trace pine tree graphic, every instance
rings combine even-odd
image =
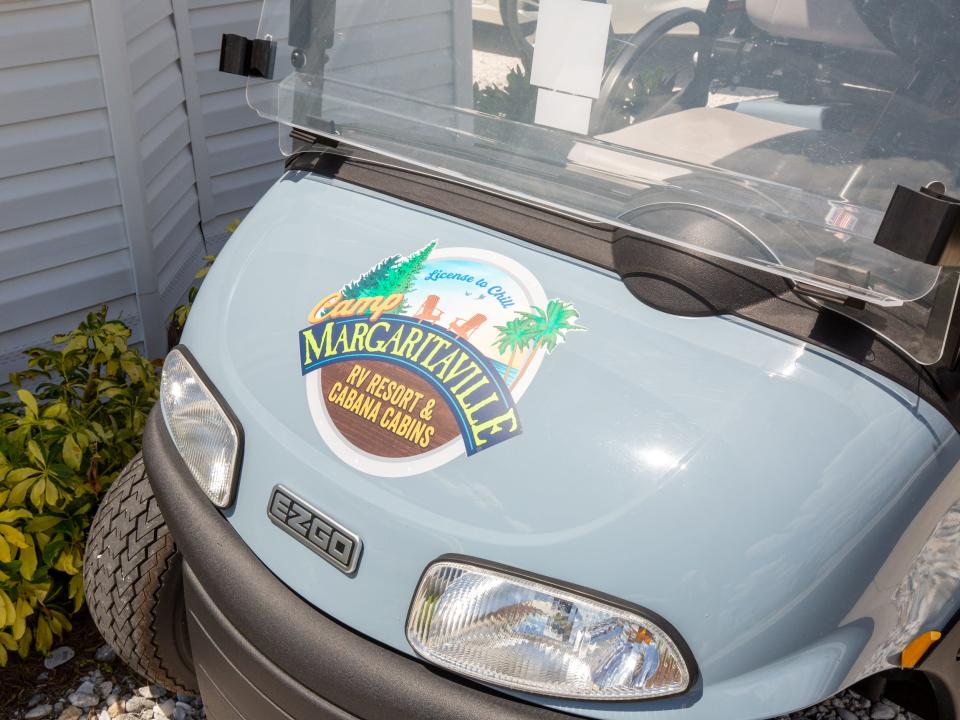
[[[344,299],[351,299],[365,297],[386,296],[399,293],[407,294],[414,289],[414,281],[431,253],[436,246],[436,241],[433,241],[421,249],[404,258],[398,255],[392,256],[382,261],[376,266],[353,282],[345,286],[341,292]],[[397,311],[402,312],[407,309],[406,301]]]
[[[383,260],[374,267],[349,284],[345,285],[341,291],[342,299],[355,299],[363,297],[373,297],[380,293],[373,292],[373,288],[381,284],[383,280],[389,276],[394,266],[403,258],[399,255],[394,255]]]

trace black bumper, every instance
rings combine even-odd
[[[170,439],[158,410],[152,411],[144,436],[143,453],[153,492],[184,559],[184,590],[193,664],[210,720],[270,720],[274,718],[404,720],[451,717],[476,720],[553,720],[570,716],[517,700],[451,676],[346,628],[301,599],[264,566],[196,485]]]

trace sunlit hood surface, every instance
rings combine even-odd
[[[960,500],[959,478],[944,480],[960,455],[956,434],[946,419],[912,393],[871,372],[802,342],[727,317],[681,318],[644,306],[615,276],[510,238],[308,173],[292,173],[271,190],[243,222],[206,278],[183,339],[243,425],[245,450],[235,503],[225,514],[248,546],[292,590],[348,627],[407,654],[405,614],[425,566],[448,552],[468,555],[594,589],[650,609],[672,624],[691,648],[701,677],[689,693],[670,699],[605,706],[539,698],[534,700],[597,718],[634,718],[653,710],[665,720],[770,717],[818,702],[844,683],[889,665],[892,651],[914,628],[941,627],[957,589],[955,568],[943,569],[943,554],[924,557],[921,549],[947,509]],[[329,385],[318,414],[308,395],[331,366],[310,371],[301,354],[303,331],[336,319],[310,324],[308,315],[326,296],[360,280],[389,256],[423,261],[432,263],[444,250],[496,261],[530,291],[534,306],[557,299],[576,311],[562,342],[530,365],[512,395],[520,432],[470,455],[456,430],[447,456],[419,455],[413,430],[406,433],[407,465],[428,458],[403,474],[369,461],[396,454],[371,420],[349,453],[329,434],[324,413],[342,410],[339,391]],[[492,310],[505,285],[493,272],[432,280],[425,264],[417,274],[410,306],[381,316],[422,316],[422,330],[473,332],[466,342],[503,361],[495,371],[512,379],[525,363],[491,348],[482,332],[503,324]],[[351,577],[272,524],[267,505],[279,484],[361,538],[364,550]],[[912,567],[939,579],[936,596],[896,591]],[[360,343],[332,344],[334,353],[361,352]],[[427,417],[400,392],[395,405]],[[418,357],[438,373],[443,355],[425,361],[429,347]],[[371,389],[372,377],[346,383]],[[347,372],[368,357],[338,364]],[[395,349],[387,344],[374,348],[381,358]],[[399,364],[381,372],[396,381]]]

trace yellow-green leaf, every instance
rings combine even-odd
[[[22,596],[17,600],[16,607],[16,611],[19,617],[25,618],[35,613],[34,610],[26,600]]]
[[[30,627],[27,627],[23,636],[19,639],[17,653],[22,658],[26,658],[30,648],[33,633]]]
[[[22,637],[26,630],[26,615],[22,615],[18,613],[16,618],[12,626],[12,636],[14,640],[18,640]]]
[[[7,478],[7,482],[15,484],[29,478],[35,477],[40,474],[38,470],[34,468],[26,467],[24,468],[19,468],[10,472]]]
[[[0,647],[3,647],[8,650],[13,651],[17,650],[17,643],[15,642],[16,638],[13,638],[9,633],[5,632],[0,632]]]
[[[132,382],[137,383],[141,382],[143,378],[142,370],[135,358],[134,353],[124,353],[124,355],[121,359],[121,366],[124,371],[129,377]]]
[[[59,517],[48,515],[34,517],[24,525],[24,529],[28,532],[43,532],[56,526],[63,519]]]
[[[62,400],[57,402],[53,403],[44,408],[42,415],[45,418],[54,419],[66,416],[68,413],[68,406]]]
[[[45,484],[45,496],[47,505],[52,506],[56,503],[59,497],[59,492],[54,483],[48,480]]]
[[[68,590],[68,597],[72,598],[74,602],[74,612],[78,611],[83,602],[83,575],[79,573],[70,578]]]
[[[29,417],[36,418],[39,413],[38,405],[36,400],[32,393],[25,389],[21,389],[17,390],[17,396],[27,409],[27,416]]]
[[[5,667],[8,662],[8,654],[6,649],[0,644],[0,667]]]
[[[49,624],[45,617],[38,617],[36,633],[36,646],[42,653],[46,653],[51,649],[53,641],[53,635]]]
[[[0,533],[6,540],[9,544],[18,548],[22,548],[26,547],[26,543],[24,535],[21,531],[9,525],[0,525]]]
[[[62,456],[65,464],[75,471],[79,470],[82,460],[82,451],[73,433],[66,436],[63,446]]]
[[[3,563],[11,562],[12,558],[11,552],[9,546],[4,538],[0,536],[0,562],[5,562]],[[4,623],[0,615],[0,627],[4,626]]]
[[[27,580],[32,580],[37,567],[37,558],[36,549],[31,538],[27,537],[27,547],[20,550],[20,573],[23,578]]]
[[[70,631],[72,628],[72,624],[68,618],[62,613],[56,610],[50,610],[51,619],[55,619],[63,631]]]
[[[6,619],[6,623],[0,623],[0,627],[7,625],[13,625],[17,616],[16,610],[13,603],[9,597],[4,591],[0,590],[0,604],[2,604],[4,608]]]
[[[87,338],[83,335],[77,332],[70,340],[64,348],[64,353],[68,353],[83,349],[88,349],[88,343]]]
[[[42,510],[44,506],[44,501],[46,481],[42,478],[34,483],[30,493],[30,498],[32,503],[38,510]]]
[[[9,501],[11,505],[21,505],[23,504],[29,489],[33,483],[33,475],[17,484],[10,493]]]
[[[27,444],[27,453],[32,461],[41,467],[45,467],[46,463],[44,456],[38,444],[32,439],[30,439]]]
[[[28,510],[22,509],[11,509],[0,511],[0,523],[8,523],[13,522],[19,519],[29,518],[33,516]]]
[[[15,621],[12,627],[12,637],[16,640],[22,638],[26,630],[26,618],[18,617]]]

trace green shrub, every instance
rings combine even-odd
[[[200,285],[208,273],[215,259],[214,255],[208,255],[203,258],[204,263],[200,270],[194,275],[194,279],[198,281],[189,289],[186,303],[176,307],[168,318],[168,346],[172,347],[178,344],[188,316],[199,290]],[[227,232],[234,232],[240,221],[236,220],[227,227]]]
[[[131,331],[120,321],[108,321],[106,307],[86,318],[75,331],[54,338],[54,349],[28,349],[28,369],[10,376],[17,393],[0,398],[0,666],[6,664],[10,650],[25,658],[32,646],[42,653],[50,651],[55,639],[71,628],[69,618],[83,604],[82,563],[85,537],[100,497],[122,468],[138,452],[147,416],[159,393],[159,369],[128,346]]]
[[[475,82],[473,87],[475,109],[480,112],[524,123],[533,123],[536,99],[536,88],[530,84],[529,77],[522,66],[518,65],[510,70],[503,85],[489,84],[483,86]]]

